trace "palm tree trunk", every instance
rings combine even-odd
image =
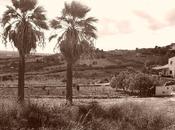
[[[72,63],[67,63],[67,76],[66,89],[66,98],[67,104],[72,105],[72,94],[73,96],[72,91]]]
[[[18,97],[19,103],[23,104],[24,102],[24,81],[25,67],[25,56],[22,54],[20,54],[19,58],[19,62],[18,77]]]

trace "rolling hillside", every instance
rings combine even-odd
[[[88,79],[98,80],[101,79],[110,79],[113,74],[117,73],[122,70],[130,69],[130,68],[134,69],[138,71],[143,71],[146,67],[150,67],[159,64],[165,64],[161,62],[167,62],[168,58],[169,57],[174,56],[174,52],[172,50],[170,51],[171,46],[167,46],[165,47],[158,47],[145,49],[127,50],[119,50],[105,51],[97,49],[95,52],[95,56],[92,57],[94,58],[82,58],[75,64],[74,69],[74,75],[75,79],[86,79],[88,82]],[[45,80],[54,79],[59,79],[60,81],[64,81],[65,79],[66,64],[63,58],[60,54],[49,55],[45,55],[39,54],[36,53],[26,57],[26,79],[29,80],[36,80],[40,79],[41,81]],[[18,54],[15,52],[0,52],[0,77],[7,75],[7,76],[12,77],[8,79],[17,80],[18,64]]]

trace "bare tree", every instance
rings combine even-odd
[[[67,63],[67,78],[66,89],[67,93],[66,94],[66,99],[68,104],[72,104],[72,67],[75,62],[79,59],[82,54],[87,53],[90,51],[88,50],[93,48],[93,40],[97,38],[96,33],[95,35],[96,28],[92,24],[98,20],[93,17],[90,17],[86,18],[86,14],[91,10],[88,7],[83,5],[78,2],[74,1],[70,2],[72,3],[65,3],[64,10],[63,8],[61,17],[56,18],[51,21],[51,26],[55,31],[53,35],[51,35],[50,40],[53,38],[57,38],[57,42],[55,48],[56,49],[60,49],[60,50],[64,57]]]
[[[48,29],[48,25],[46,24],[46,20],[45,11],[43,7],[39,6],[37,6],[37,1],[35,0],[12,0],[12,6],[7,6],[7,10],[4,13],[1,21],[4,29],[3,36],[3,40],[5,44],[5,45],[9,42],[13,43],[13,44],[17,49],[19,53],[19,62],[18,83],[18,94],[19,102],[22,103],[24,102],[24,88],[25,60],[25,56],[30,53],[32,49],[36,49],[37,45],[44,45],[44,34],[43,29]]]

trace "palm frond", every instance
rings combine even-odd
[[[52,34],[49,38],[49,41],[53,40],[52,39],[57,37],[59,35],[55,34],[53,36]]]
[[[54,29],[57,29],[62,28],[61,24],[59,23],[61,22],[55,19],[54,19],[50,22],[50,26]]]
[[[65,3],[65,8],[62,10],[62,14],[65,15],[69,15],[74,17],[81,18],[85,17],[86,14],[88,14],[86,13],[90,11],[90,8],[86,7],[88,6],[83,5],[80,3],[76,1],[72,1],[71,3]]]
[[[87,29],[85,29],[83,33],[87,36],[91,38],[97,39],[97,36],[95,32]]]
[[[99,20],[93,17],[89,17],[86,19],[85,20],[87,23],[96,22]]]
[[[16,27],[14,27],[12,30],[12,26],[15,24],[11,23],[13,24],[10,24],[4,28],[4,30],[2,34],[2,40],[5,45],[6,45],[8,40],[11,42],[12,41],[13,43],[15,39],[14,38],[16,37],[13,37],[15,32]],[[15,25],[16,26],[20,23],[16,23]],[[15,22],[14,21],[14,23],[15,23]]]
[[[10,25],[8,25],[4,30],[3,34],[4,38],[8,38],[7,37],[9,33],[9,31],[10,31],[12,26]]]
[[[18,40],[17,37],[18,36],[17,32],[13,30],[10,30],[8,35],[8,39],[10,43],[15,43],[13,45],[11,44],[13,48],[14,46],[17,47],[19,43],[18,42],[17,40]],[[15,45],[13,46],[13,45]],[[18,48],[17,49],[18,49]]]
[[[35,9],[37,2],[37,0],[20,0],[20,4],[19,9],[22,11],[20,12],[24,12]]]
[[[4,26],[9,22],[11,17],[9,15],[3,14],[3,17],[1,21],[3,26]]]
[[[72,1],[71,6],[71,8],[72,16],[76,17],[81,18],[85,17],[86,13],[90,11],[90,8],[84,5],[83,5],[80,3],[76,1]]]
[[[56,20],[61,21],[63,21],[69,24],[70,22],[70,20],[65,17],[57,17]]]
[[[35,8],[34,13],[41,14],[47,11],[41,6],[39,6]]]
[[[97,29],[97,28],[89,23],[88,23],[83,20],[81,21],[76,22],[77,24],[77,26],[79,26],[83,28],[86,28],[86,30],[96,31]]]
[[[12,3],[15,8],[18,9],[20,6],[20,2],[17,0],[11,0]]]
[[[86,30],[92,31],[96,31],[98,29],[96,27],[90,24],[86,24],[85,29],[86,27]]]
[[[66,33],[65,31],[61,36],[58,37],[57,42],[54,48],[54,51],[58,50],[62,41],[63,41]]]
[[[47,19],[44,13],[45,13],[45,11],[43,7],[39,6],[38,7],[34,9],[33,13],[30,18],[30,21],[34,23],[34,24],[40,28],[48,30],[49,28],[46,22]]]
[[[16,10],[12,8],[14,7],[8,6],[7,6],[7,10],[3,13],[2,20],[3,21],[1,21],[3,26],[5,26],[13,17],[14,19],[19,17],[20,16],[16,11]]]
[[[32,20],[33,23],[37,26],[42,29],[48,30],[49,28],[46,22],[42,20]]]
[[[45,41],[44,32],[39,31],[35,30],[34,33],[36,37],[37,41],[39,41],[39,44],[43,46],[45,43]]]
[[[62,10],[62,14],[63,16],[70,15],[71,15],[70,12],[70,5],[69,4],[65,2],[64,5],[64,9]]]
[[[43,20],[47,20],[47,19],[44,13],[45,13],[45,11],[43,7],[39,6],[33,11],[32,17],[31,15],[31,19]]]

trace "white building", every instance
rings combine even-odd
[[[171,86],[157,86],[155,92],[155,96],[165,96],[172,95],[173,89],[173,87]]]
[[[171,76],[175,77],[175,57],[173,57],[168,60],[169,71],[170,75],[173,75]]]
[[[155,70],[159,71],[159,74],[164,76],[168,76],[175,77],[175,57],[171,57],[173,58],[169,58],[168,62],[169,63],[163,66],[161,66],[153,67],[153,70]]]

